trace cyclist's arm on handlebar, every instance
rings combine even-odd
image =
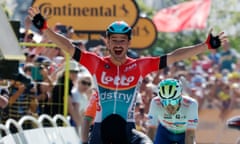
[[[84,117],[82,125],[81,134],[81,138],[82,142],[88,142],[88,138],[90,126],[91,126],[92,122],[93,119],[91,117],[85,116]]]
[[[188,129],[186,130],[185,139],[185,144],[195,144],[196,143],[195,140],[196,140],[195,135],[195,129]]]
[[[147,132],[147,134],[152,141],[154,141],[155,136],[157,128],[156,126],[149,126]]]

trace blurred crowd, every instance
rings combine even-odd
[[[10,118],[18,120],[25,115],[31,115],[37,117],[42,114],[48,114],[52,116],[56,114],[64,114],[64,108],[65,82],[69,85],[68,92],[67,111],[73,126],[81,126],[83,116],[91,96],[95,93],[95,86],[91,75],[86,68],[80,65],[75,60],[70,60],[69,65],[69,79],[65,80],[66,66],[66,57],[64,52],[57,47],[46,47],[37,45],[35,46],[23,46],[22,49],[26,57],[26,61],[21,61],[19,65],[19,71],[25,78],[31,81],[27,83],[23,82],[24,81],[0,79],[0,88],[1,124]],[[169,78],[176,78],[180,79],[183,85],[184,89],[183,93],[198,100],[200,113],[202,109],[217,109],[221,112],[219,116],[224,121],[234,108],[240,108],[240,65],[239,54],[231,47],[229,42],[225,42],[220,50],[212,50],[207,53],[192,57],[185,61],[180,61],[160,71],[151,74],[144,78],[138,94],[135,114],[137,129],[146,132],[147,130],[147,115],[151,99],[158,95],[157,89],[157,85],[162,79]],[[20,42],[37,43],[35,44],[48,43],[53,43],[45,36],[40,33],[36,34],[31,29],[31,21],[26,17],[24,27],[24,31],[21,35]],[[73,45],[85,51],[91,51],[100,56],[106,56],[109,54],[105,45],[98,45],[91,48],[87,49],[83,40],[72,40]],[[74,32],[73,27],[68,27],[58,23],[51,29],[71,39]],[[143,57],[143,55],[135,55],[131,58]],[[40,42],[36,42],[35,37],[40,37]],[[105,43],[104,37],[101,37],[101,42]]]

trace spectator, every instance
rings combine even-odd
[[[142,99],[142,103],[144,106],[145,112],[148,112],[149,107],[151,100],[153,96],[153,86],[151,80],[151,76],[149,75],[144,78],[140,87],[140,91],[139,92]]]
[[[229,113],[231,108],[230,105],[231,107],[231,100],[230,87],[228,82],[224,82],[220,83],[219,87],[220,87],[219,91],[217,93],[217,97],[220,103],[219,108],[221,112],[220,111],[220,116],[221,120],[223,120],[224,121]]]
[[[80,133],[81,127],[80,129],[80,124],[82,124],[84,115],[84,113],[89,102],[90,96],[92,96],[92,89],[93,85],[92,76],[88,73],[84,72],[80,72],[78,76],[77,83],[76,81],[75,85],[72,90],[72,97],[70,97],[70,103],[69,103],[72,109],[70,114],[75,126],[77,126]]]
[[[233,51],[230,46],[230,44],[228,40],[226,40],[223,44],[223,50],[224,51],[220,52],[220,70],[221,72],[225,69],[231,72],[232,72],[233,68],[233,64],[235,64],[236,60],[236,55]]]
[[[5,108],[8,104],[9,94],[8,90],[5,88],[1,88],[0,86],[0,109],[1,109]],[[1,79],[0,81],[2,81]]]
[[[31,92],[30,94],[31,87],[28,85],[20,81],[15,80],[11,80],[10,82],[9,91],[9,103],[7,107],[3,110],[3,113],[2,118],[4,122],[8,119],[11,118],[16,120],[17,121],[23,116],[28,115],[32,115],[30,108]],[[23,126],[25,127],[23,128],[31,128],[31,125],[27,124]],[[11,131],[16,132],[16,130],[15,128],[11,128]]]
[[[204,77],[198,74],[196,75],[192,78],[191,94],[189,94],[190,96],[198,101],[198,103],[199,107],[198,105],[199,110],[201,109],[205,98],[204,92],[205,84],[206,81]]]
[[[54,86],[51,94],[51,98],[50,109],[49,113],[52,117],[53,116],[57,114],[65,114],[63,113],[64,101],[64,89],[65,75],[66,74],[62,73],[57,80],[56,86],[55,84]],[[76,81],[78,73],[80,70],[79,66],[77,62],[73,60],[71,60],[69,64],[69,68],[70,74],[68,83],[69,85],[69,89],[68,93],[70,97],[72,95],[71,92],[72,89],[75,81]]]
[[[218,50],[211,50],[208,56],[210,60],[211,60],[213,65],[219,65],[220,57],[220,52],[219,54]]]
[[[146,133],[147,131],[147,123],[148,117],[146,112],[145,111],[144,105],[140,105],[139,107],[139,111],[135,113],[136,129],[137,130],[142,131],[140,132]]]

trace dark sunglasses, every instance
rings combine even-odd
[[[83,80],[82,79],[81,84],[89,86],[91,86],[91,82],[88,82]]]

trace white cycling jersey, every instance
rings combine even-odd
[[[163,107],[161,103],[161,100],[159,96],[157,96],[153,98],[150,105],[149,114],[148,112],[149,120],[149,126],[155,126],[157,127],[159,123],[164,127],[170,131],[170,132],[178,134],[178,133],[182,133],[186,131],[186,129],[196,129],[198,122],[198,105],[197,101],[192,98],[185,96],[183,96],[179,110],[173,115],[168,113]]]

